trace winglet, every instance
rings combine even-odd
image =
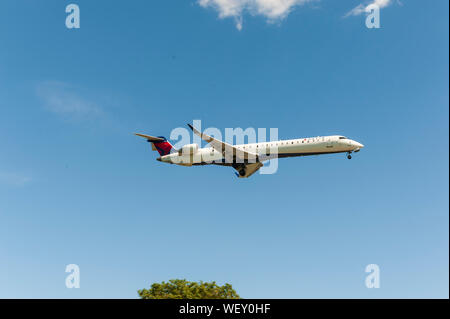
[[[209,143],[212,140],[207,140],[203,137],[205,137],[204,134],[195,128],[190,124],[189,123],[187,124],[189,128],[193,131],[193,133],[197,135]],[[208,138],[210,138],[209,136]]]

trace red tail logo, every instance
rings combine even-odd
[[[164,139],[164,141],[160,142],[153,142],[153,144],[158,152],[162,156],[170,154],[171,149],[172,151],[173,146],[169,143],[165,137],[160,136],[158,137]]]

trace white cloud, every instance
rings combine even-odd
[[[284,19],[292,10],[296,6],[302,5],[313,0],[198,0],[198,4],[204,8],[211,7],[219,12],[219,18],[234,18],[238,30],[242,29],[243,15],[246,11],[252,15],[260,15],[266,18],[269,23],[272,23]]]
[[[360,4],[348,12],[344,17],[361,15],[362,14],[366,12],[370,11],[370,8],[375,5],[379,7],[380,9],[386,7],[392,3],[392,0],[374,0],[367,4]]]
[[[31,180],[31,178],[27,176],[21,174],[8,172],[0,172],[0,182],[7,185],[14,186],[22,186],[29,183]]]
[[[80,118],[91,117],[95,117],[101,115],[103,112],[101,108],[93,102],[86,99],[76,92],[74,88],[67,84],[62,82],[49,81],[40,84],[37,88],[37,94],[42,99],[45,108],[49,111],[62,115]]]

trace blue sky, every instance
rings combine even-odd
[[[231,283],[243,298],[387,298],[448,297],[449,267],[449,155],[448,124],[449,84],[448,1],[393,1],[381,9],[381,29],[366,29],[364,14],[344,16],[362,2],[320,0],[280,9],[246,5],[224,18],[225,9],[207,1],[75,1],[81,8],[81,29],[65,28],[65,6],[71,2],[52,0],[45,1],[5,0],[0,2],[0,297],[61,298],[137,298],[137,290],[156,282],[177,278]],[[279,128],[279,138],[342,134],[361,142],[367,146],[349,162],[343,154],[280,160],[278,173],[237,180],[231,168],[211,166],[186,168],[159,163],[147,143],[131,134],[135,132],[169,136],[171,130],[195,119],[202,120],[202,127]],[[81,267],[81,289],[65,288],[65,265],[74,263]],[[365,266],[374,263],[380,265],[380,289],[365,288]]]

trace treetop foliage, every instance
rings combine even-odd
[[[138,293],[141,299],[240,299],[240,297],[232,287],[233,286],[227,283],[222,286],[217,285],[216,282],[191,282],[184,279],[172,279],[167,282],[157,283],[153,283],[150,289],[146,289],[138,290]]]

